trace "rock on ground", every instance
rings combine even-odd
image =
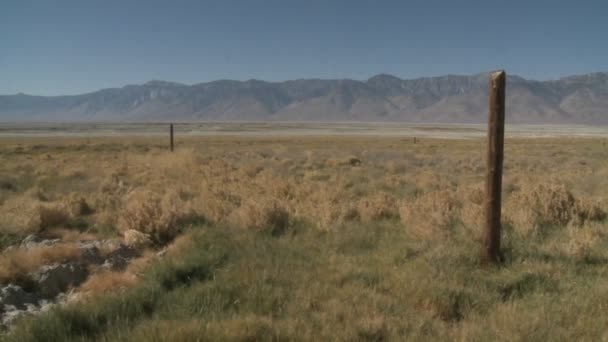
[[[138,249],[149,246],[153,243],[149,235],[141,232],[134,229],[130,229],[123,232],[124,241],[127,246]]]
[[[39,299],[35,294],[24,291],[21,287],[13,284],[10,284],[0,289],[0,312],[5,311],[5,306],[9,305],[21,310],[26,309],[26,304],[30,304],[37,303]]]
[[[87,267],[81,264],[71,263],[66,264],[58,264],[42,266],[39,270],[34,273],[32,278],[36,281],[39,295],[44,298],[53,298],[62,292],[66,291],[68,288],[76,286],[80,284],[86,280],[88,275],[88,271]]]

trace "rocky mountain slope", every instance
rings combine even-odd
[[[405,80],[390,75],[380,74],[365,81],[304,79],[281,82],[268,82],[256,80],[242,81],[225,80],[189,85],[160,81],[153,81],[140,85],[130,85],[120,88],[106,89],[81,95],[44,97],[21,94],[0,96],[0,121],[202,121],[206,120],[221,121],[368,121],[477,123],[486,121],[488,77],[483,73],[469,76],[452,75]],[[510,75],[507,81],[507,123],[586,124],[608,124],[608,73],[594,73],[547,81],[534,81]]]

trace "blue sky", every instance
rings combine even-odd
[[[146,0],[58,0],[54,1],[2,0],[0,4],[0,94],[26,93],[43,95],[74,94],[160,79],[190,84],[220,79],[260,79],[274,81],[299,78],[339,78],[366,79],[378,73],[388,73],[404,78],[453,74],[471,74],[498,68],[532,79],[553,79],[568,75],[608,70],[608,1],[549,1],[447,0],[443,1],[273,0],[166,1]]]

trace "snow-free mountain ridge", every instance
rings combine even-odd
[[[141,85],[130,85],[120,88],[105,89],[85,94],[65,96],[37,96],[21,94],[0,96],[0,121],[256,121],[365,121],[465,123],[484,123],[487,115],[488,73],[466,76],[450,75],[405,80],[388,74],[379,74],[365,81],[345,79],[302,79],[279,82],[222,80],[191,85],[162,81],[151,81]],[[608,124],[608,73],[597,73],[565,77],[558,80],[544,81],[527,80],[517,76],[507,76],[507,122],[527,124]]]

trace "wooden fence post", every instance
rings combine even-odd
[[[488,125],[488,145],[486,190],[485,215],[485,222],[482,252],[482,264],[494,264],[502,262],[503,258],[500,250],[501,230],[501,201],[502,179],[504,136],[505,110],[505,99],[506,73],[501,70],[490,74],[489,116]]]
[[[174,148],[174,128],[172,122],[170,125],[170,151],[173,152]]]

